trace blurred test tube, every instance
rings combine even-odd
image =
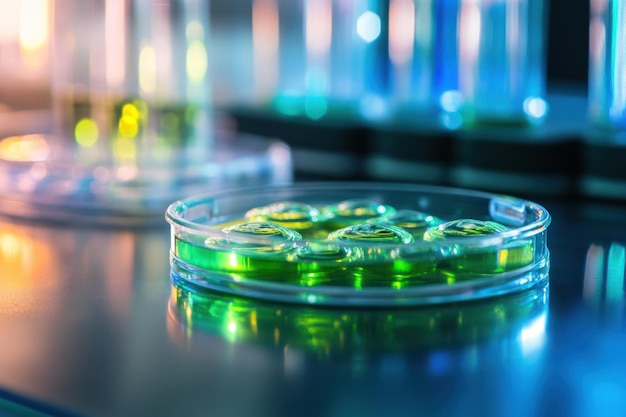
[[[211,28],[210,45],[210,55],[220,59],[212,59],[210,63],[212,82],[213,105],[218,108],[262,102],[267,99],[268,82],[277,75],[274,70],[277,59],[272,52],[275,48],[274,34],[277,30],[275,0],[235,0],[231,1],[210,1]]]
[[[86,163],[107,156],[115,163],[156,163],[182,159],[201,160],[207,153],[211,143],[211,107],[207,48],[209,36],[209,1],[198,0],[54,0],[53,26],[54,40],[52,67],[52,96],[56,139],[77,150]]]
[[[315,119],[325,116],[333,106],[340,106],[369,117],[376,117],[385,111],[384,100],[389,88],[388,44],[387,39],[387,1],[365,0],[277,0],[278,22],[278,77],[273,102],[277,112],[289,115],[302,115]]]
[[[545,118],[548,108],[545,98],[545,68],[544,49],[546,0],[390,0],[390,56],[393,68],[393,95],[396,106],[411,108],[427,121],[435,113],[439,114],[440,124],[449,129],[477,126],[538,124]]]
[[[391,64],[392,101],[395,111],[402,115],[408,112],[412,120],[418,120],[419,124],[443,123],[446,127],[458,127],[461,122],[460,110],[462,99],[459,89],[459,52],[458,48],[459,32],[458,20],[461,0],[390,0],[389,9],[389,53]]]
[[[548,108],[545,98],[545,26],[546,0],[462,0],[459,12],[459,90],[464,103],[465,123],[472,125],[519,125],[540,123],[546,116]]]
[[[616,132],[623,131],[626,127],[626,2],[619,0],[590,0],[590,7],[591,14],[590,23],[589,94],[589,115],[591,124],[597,129]]]
[[[20,0],[14,1],[2,0],[0,4],[0,111],[31,109],[43,109],[49,105],[49,49],[50,27],[49,23],[50,9],[50,0]]]

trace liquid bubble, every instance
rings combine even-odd
[[[245,218],[250,221],[270,222],[293,230],[302,231],[306,231],[314,227],[322,218],[318,209],[310,205],[302,203],[289,201],[280,201],[264,206],[251,209],[245,214]]]
[[[346,227],[335,231],[328,235],[328,239],[342,241],[381,243],[393,243],[408,244],[414,241],[412,235],[405,230],[399,227],[382,223],[374,222],[368,222]]]
[[[429,229],[424,233],[424,239],[428,241],[433,241],[438,239],[442,239],[450,237],[462,237],[479,236],[503,232],[509,229],[505,226],[493,221],[485,221],[470,219],[459,219],[444,223]]]
[[[430,228],[440,224],[443,222],[440,218],[419,211],[407,209],[405,209],[383,216],[378,219],[369,220],[368,222],[379,222],[403,228],[410,233],[415,238],[421,239],[425,231]]]
[[[221,250],[230,250],[238,252],[280,252],[290,249],[294,246],[294,242],[301,240],[302,236],[298,232],[276,224],[268,222],[246,222],[227,227],[222,230],[226,236],[218,238],[209,238],[206,242],[207,246],[215,247]]]
[[[390,215],[397,211],[392,207],[372,200],[362,199],[353,199],[343,201],[335,205],[326,206],[322,210],[327,221],[331,224],[333,229],[337,229],[348,226],[364,222],[372,219]]]

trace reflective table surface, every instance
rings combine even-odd
[[[548,234],[551,263],[549,288],[481,303],[426,310],[322,311],[216,296],[195,296],[183,288],[173,287],[169,276],[169,225],[147,229],[115,229],[63,224],[28,223],[7,218],[0,219],[0,415],[135,416],[392,416],[438,415],[455,416],[620,416],[626,408],[626,335],[624,331],[624,280],[626,260],[626,207],[609,204],[534,198],[549,210],[553,218]]]

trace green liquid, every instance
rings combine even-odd
[[[438,270],[450,277],[452,282],[473,277],[487,275],[503,273],[516,270],[531,264],[534,258],[534,246],[530,240],[523,240],[518,242],[508,244],[506,247],[480,249],[465,249],[459,243],[449,250],[453,256],[448,256],[439,263]],[[435,242],[443,242],[448,238],[469,238],[477,236],[483,236],[506,231],[506,227],[496,222],[467,219],[461,219],[444,223],[427,230],[424,235],[425,240]]]
[[[185,262],[216,274],[223,274],[238,278],[254,279],[293,285],[307,286],[326,285],[344,287],[352,287],[358,289],[368,287],[383,287],[402,288],[407,286],[438,282],[446,282],[446,277],[442,275],[438,277],[429,275],[434,271],[435,263],[428,261],[412,261],[401,259],[390,259],[383,253],[366,253],[359,248],[345,254],[325,253],[320,250],[310,254],[296,248],[290,250],[253,254],[194,245],[175,237],[175,255]]]
[[[443,260],[439,263],[438,267],[441,272],[453,277],[458,280],[468,276],[498,274],[519,269],[532,263],[533,259],[533,243],[526,241],[517,246],[493,251],[473,253],[468,253],[461,256]]]
[[[507,231],[507,227],[492,221],[462,219],[445,222],[427,214],[411,210],[398,211],[390,206],[367,200],[347,200],[338,204],[326,206],[319,210],[313,206],[289,201],[250,209],[244,218],[213,226],[223,232],[220,238],[204,239],[200,234],[174,239],[174,253],[181,261],[203,270],[205,274],[229,276],[234,279],[248,279],[308,287],[324,285],[357,289],[370,288],[385,288],[400,289],[428,284],[447,284],[517,270],[532,263],[534,259],[534,247],[531,240],[514,241],[505,246],[497,245],[482,247],[461,244],[464,240]],[[419,245],[422,240],[435,243]]]
[[[201,245],[197,245],[175,238],[174,253],[180,260],[215,274],[223,274],[238,278],[252,279],[303,286],[325,285],[356,288],[390,288],[399,289],[420,285],[442,283],[449,284],[479,277],[515,270],[528,265],[533,261],[533,244],[529,241],[513,248],[491,249],[483,252],[434,257],[434,255],[418,254],[404,258],[393,258],[393,254],[383,247],[366,250],[355,248],[350,252],[337,253],[331,249],[325,252],[321,249],[315,250],[310,255],[297,248],[273,252],[269,251],[255,253],[251,251],[221,250]],[[329,243],[325,242],[319,244],[326,247]]]

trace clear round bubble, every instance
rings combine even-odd
[[[510,229],[505,226],[496,222],[471,219],[459,219],[450,221],[428,229],[424,234],[424,240],[431,241],[442,239],[456,237],[463,237],[480,236],[503,232]]]
[[[380,222],[403,228],[413,235],[415,237],[421,237],[427,229],[441,224],[444,221],[435,216],[419,211],[408,209],[403,209],[393,213],[388,214],[376,219],[371,219],[367,222]]]
[[[372,222],[368,222],[346,227],[335,231],[329,234],[328,239],[330,240],[369,243],[384,243],[407,244],[411,243],[415,240],[410,233],[399,227],[382,223]]]
[[[324,207],[322,210],[326,218],[336,223],[348,225],[363,222],[373,218],[377,218],[397,212],[393,207],[371,200],[363,199],[346,200],[334,205]]]
[[[308,242],[306,245],[299,247],[296,255],[299,260],[312,261],[318,261],[322,262],[326,261],[333,262],[341,261],[350,257],[352,251],[348,248],[340,246],[331,242]]]
[[[228,236],[224,238],[209,238],[206,242],[207,246],[216,247],[223,250],[263,252],[279,252],[291,249],[296,241],[300,241],[302,238],[298,232],[276,224],[268,222],[245,222],[228,227],[221,230]]]
[[[318,209],[310,205],[302,203],[290,201],[281,201],[264,206],[251,209],[246,212],[245,219],[252,221],[264,221],[273,223],[296,230],[303,230],[311,228],[321,219],[321,215]]]

